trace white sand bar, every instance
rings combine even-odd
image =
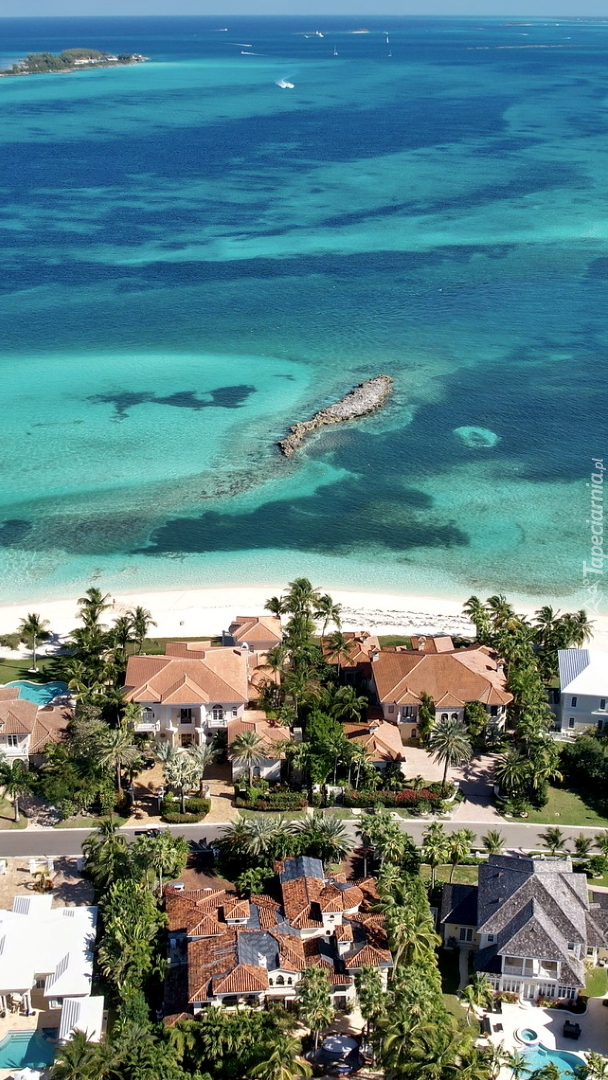
[[[157,625],[154,633],[160,636],[202,637],[221,633],[237,614],[263,614],[265,601],[271,596],[281,594],[286,583],[255,587],[239,586],[193,590],[151,591],[115,595],[113,609],[105,614],[107,623],[138,604],[150,610]],[[343,629],[365,629],[379,634],[440,633],[473,636],[474,630],[470,622],[462,615],[462,605],[465,600],[383,593],[346,591],[323,586],[341,606]],[[0,606],[0,634],[13,633],[22,618],[30,612],[35,612],[49,621],[51,632],[63,636],[77,625],[77,606],[76,598],[37,601],[34,597],[30,602]],[[590,613],[594,628],[594,646],[608,650],[608,616]],[[518,608],[523,613],[532,614],[533,609]]]

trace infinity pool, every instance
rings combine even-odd
[[[8,1034],[0,1043],[0,1069],[21,1069],[27,1067],[41,1069],[52,1063],[55,1053],[54,1046],[43,1038],[37,1031],[16,1031]]]
[[[550,1050],[541,1044],[530,1051],[524,1052],[530,1072],[538,1070],[551,1063],[555,1064],[558,1068],[561,1076],[569,1078],[575,1070],[584,1065],[583,1058],[566,1051]]]
[[[15,681],[5,685],[19,687],[19,697],[30,701],[42,707],[48,704],[53,698],[67,694],[67,684],[59,681],[43,683],[40,684],[26,681]]]

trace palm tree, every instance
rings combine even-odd
[[[0,758],[0,784],[3,788],[5,793],[13,800],[14,818],[15,823],[20,822],[20,798],[32,790],[32,777],[23,761],[17,759],[11,762]]]
[[[100,1053],[100,1044],[89,1041],[87,1034],[79,1030],[75,1030],[69,1041],[56,1049],[54,1063],[50,1072],[50,1080],[101,1080],[105,1077],[118,1076],[107,1060],[107,1055]]]
[[[227,825],[222,827],[222,835],[218,843],[220,848],[228,857],[237,861],[244,857],[249,850],[251,836],[249,819],[244,818],[239,814],[234,821]]]
[[[481,644],[488,644],[491,636],[491,625],[488,610],[485,605],[477,596],[473,595],[466,602],[463,607],[463,612],[475,626],[477,641]]]
[[[163,879],[168,878],[175,878],[179,876],[186,866],[189,849],[189,845],[184,837],[173,837],[168,830],[164,829],[158,835],[138,837],[133,847],[132,853],[133,861],[144,869],[149,869],[153,872],[158,894],[162,898],[163,890]]]
[[[423,860],[431,866],[431,891],[435,889],[437,867],[447,860],[449,849],[449,838],[443,826],[439,822],[434,822],[423,832],[423,842],[421,852]]]
[[[598,1053],[590,1051],[586,1052],[586,1063],[577,1073],[582,1076],[582,1080],[608,1080],[608,1060]]]
[[[351,747],[349,766],[352,771],[353,765],[356,769],[355,781],[354,786],[357,791],[360,780],[361,768],[365,765],[371,764],[372,759],[372,755],[364,746],[358,743],[353,743]]]
[[[315,605],[314,614],[315,619],[323,620],[321,638],[325,637],[328,625],[332,622],[339,631],[341,624],[341,614],[342,608],[340,604],[335,604],[330,594],[324,594],[318,598]]]
[[[385,1013],[387,1002],[380,971],[376,967],[369,965],[364,965],[355,973],[355,984],[358,1002],[361,1014],[366,1024],[366,1036],[370,1038],[379,1019]]]
[[[80,615],[85,626],[96,626],[102,613],[113,605],[107,602],[111,600],[110,594],[103,594],[97,587],[90,587],[86,592],[84,596],[79,598],[77,602],[80,611]]]
[[[151,612],[142,606],[135,606],[128,614],[131,624],[138,654],[141,654],[144,641],[147,637],[151,627],[156,627],[157,623],[153,620]]]
[[[37,645],[39,641],[48,636],[47,629],[50,624],[48,620],[42,619],[40,615],[33,613],[29,613],[26,618],[22,619],[19,625],[18,630],[21,640],[26,642],[30,647],[32,651],[32,666],[29,670],[34,673],[39,671],[36,663],[37,657]]]
[[[324,650],[327,660],[331,663],[336,663],[338,671],[338,678],[340,675],[342,662],[345,657],[347,661],[354,651],[356,646],[352,638],[347,637],[340,629],[337,629],[324,640]]]
[[[117,823],[113,819],[109,818],[102,821],[95,832],[89,834],[82,843],[82,850],[86,860],[86,868],[88,876],[92,879],[97,891],[104,894],[115,881],[127,876],[129,864],[129,848],[124,834],[119,832]]]
[[[511,1069],[511,1080],[522,1080],[529,1072],[529,1059],[526,1055],[516,1050],[506,1056],[505,1065]]]
[[[268,749],[263,739],[255,731],[246,731],[237,736],[228,748],[228,758],[239,767],[245,767],[248,771],[248,778],[249,786],[253,787],[254,770],[261,765],[268,755]]]
[[[292,614],[302,614],[311,617],[319,601],[320,597],[319,590],[314,588],[309,580],[305,578],[297,578],[289,584],[283,602],[286,611]]]
[[[601,833],[595,836],[595,844],[600,852],[604,857],[608,858],[608,830],[605,830]]]
[[[495,766],[494,773],[495,780],[503,793],[511,795],[520,790],[522,783],[528,772],[528,759],[514,750],[510,750],[499,758]]]
[[[465,726],[460,720],[447,717],[436,722],[429,736],[429,748],[436,761],[444,765],[444,770],[442,782],[442,791],[445,795],[447,783],[447,774],[449,768],[463,763],[469,760],[472,754],[472,746]]]
[[[436,712],[435,703],[431,695],[423,690],[420,695],[420,705],[418,709],[418,727],[419,737],[422,743],[426,745],[436,719]]]
[[[284,600],[280,597],[276,596],[272,596],[265,602],[264,609],[273,615],[280,618],[285,612]]]
[[[585,835],[581,833],[573,840],[575,852],[578,858],[583,859],[588,859],[593,843],[593,838],[585,836]]]
[[[185,803],[186,795],[186,790],[191,790],[200,780],[200,773],[197,763],[186,749],[179,749],[168,755],[163,763],[163,770],[168,785],[179,792],[180,798],[180,808],[183,815],[186,811]]]
[[[562,831],[557,826],[550,826],[543,832],[538,834],[541,840],[552,856],[554,856],[563,849],[565,837]]]
[[[504,847],[505,839],[502,833],[498,830],[490,830],[482,838],[482,844],[485,851],[489,854],[500,854]]]
[[[333,718],[343,722],[356,722],[360,721],[363,713],[367,708],[369,703],[367,697],[362,695],[358,695],[354,687],[350,686],[342,686],[336,692],[333,697],[333,702],[330,709],[330,714]]]
[[[492,1006],[494,999],[494,992],[492,987],[486,976],[479,973],[475,973],[468,984],[463,989],[461,995],[462,1000],[466,1003],[467,1011],[467,1021],[469,1021],[470,1014],[476,1009],[488,1009]]]
[[[265,1047],[266,1055],[265,1060],[250,1070],[249,1075],[257,1080],[296,1080],[300,1077],[308,1077],[312,1075],[312,1068],[301,1055],[301,1041],[284,1032],[277,1031],[272,1034],[269,1046]]]
[[[456,868],[459,863],[470,855],[475,837],[475,833],[468,829],[464,828],[458,830],[450,835],[448,842],[448,860],[451,864],[450,883],[452,883]]]
[[[550,1062],[540,1068],[536,1069],[529,1073],[529,1080],[561,1080],[562,1073],[557,1065],[553,1062]]]
[[[312,1032],[315,1050],[317,1049],[321,1030],[330,1024],[334,1015],[334,1010],[330,994],[330,985],[327,972],[324,968],[317,966],[307,967],[297,985],[296,992],[300,1017],[303,1022]]]
[[[192,744],[187,749],[187,753],[191,759],[194,776],[198,776],[199,784],[199,793],[203,795],[204,779],[204,774],[206,770],[215,760],[217,755],[210,744],[207,743],[203,744]]]
[[[114,769],[116,773],[117,792],[122,793],[122,770],[134,764],[140,756],[140,751],[133,741],[132,731],[127,723],[123,722],[120,726],[114,729],[108,728],[100,740],[97,749],[98,760],[100,764]]]
[[[344,858],[350,849],[344,823],[337,818],[324,815],[322,811],[316,810],[313,815],[295,826],[299,835],[305,852],[319,858],[325,865],[331,862],[339,862]]]

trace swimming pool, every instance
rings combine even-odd
[[[541,1044],[525,1054],[530,1072],[540,1069],[551,1063],[555,1064],[558,1068],[562,1077],[568,1078],[572,1076],[573,1071],[585,1064],[582,1057],[565,1051],[551,1050]]]
[[[66,683],[59,681],[49,682],[40,684],[26,681],[15,681],[5,685],[19,687],[19,698],[31,701],[41,707],[47,705],[54,697],[65,695],[68,689]]]
[[[0,1043],[0,1069],[19,1069],[28,1067],[41,1069],[52,1063],[55,1055],[55,1048],[36,1031],[16,1031],[8,1034]]]

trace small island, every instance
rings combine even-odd
[[[0,72],[0,76],[18,76],[49,73],[65,73],[93,68],[138,64],[150,59],[140,54],[131,53],[115,55],[94,49],[84,48],[69,48],[58,54],[46,52],[28,54],[24,59],[19,61],[7,70]]]
[[[309,420],[292,425],[289,434],[277,444],[284,456],[290,457],[299,449],[307,435],[322,427],[360,418],[381,408],[392,390],[393,379],[386,375],[380,375],[363,382],[337,402],[319,411]]]

